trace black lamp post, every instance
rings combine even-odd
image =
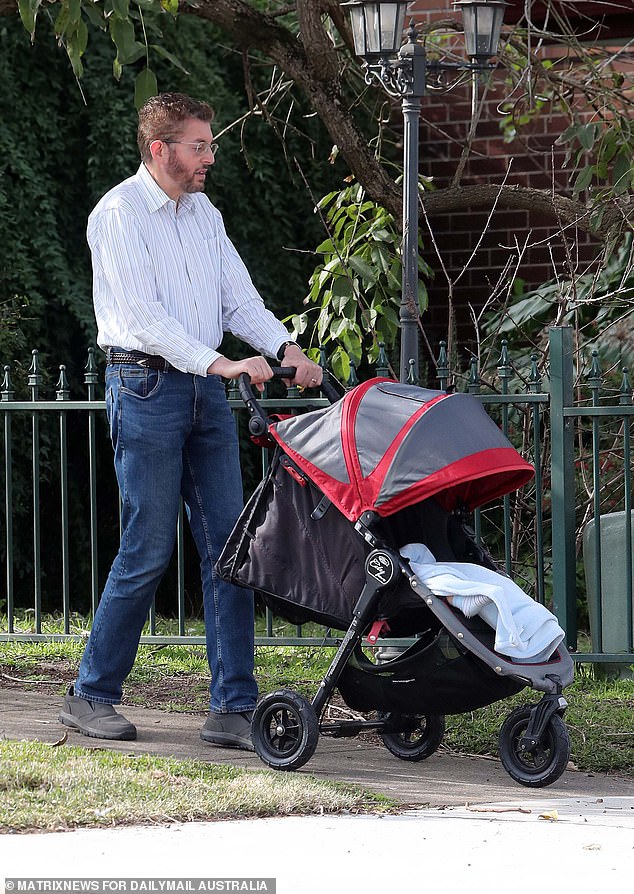
[[[363,59],[366,69],[365,80],[369,85],[375,76],[388,94],[401,99],[404,119],[402,285],[400,312],[401,333],[400,356],[400,380],[408,381],[411,361],[414,378],[418,381],[419,354],[418,349],[418,218],[419,124],[422,98],[428,91],[430,76],[435,79],[444,71],[482,71],[490,68],[489,59],[496,54],[506,2],[502,0],[456,0],[455,5],[462,9],[466,50],[471,62],[459,63],[428,61],[425,49],[417,42],[418,35],[412,23],[409,29],[406,43],[401,46],[404,22],[409,0],[352,0],[341,5],[349,10],[356,55]]]

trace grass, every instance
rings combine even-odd
[[[0,830],[49,829],[128,822],[146,823],[239,816],[261,816],[348,810],[386,810],[391,803],[354,787],[315,781],[303,774],[255,773],[198,762],[168,760],[149,756],[139,757],[98,750],[0,741]],[[565,717],[572,744],[572,762],[585,772],[607,772],[634,777],[634,680],[608,680],[596,678],[591,665],[578,665],[574,683],[564,692],[570,705]],[[143,645],[125,687],[125,702],[171,711],[205,714],[208,700],[208,668],[203,645]],[[61,694],[69,680],[74,678],[85,643],[68,641],[35,643],[14,642],[0,643],[0,674],[20,680],[23,687],[55,686]],[[256,676],[262,693],[286,687],[312,697],[329,664],[334,650],[330,647],[263,646],[256,649]],[[462,715],[448,716],[444,748],[475,755],[496,755],[499,728],[513,706],[536,702],[538,694],[526,691],[513,698]],[[192,632],[199,633],[198,622],[192,622]]]
[[[65,746],[55,747],[37,742],[0,742],[0,832],[57,831],[80,827],[162,823],[182,821],[349,812],[386,812],[395,806],[386,798],[366,792],[357,786],[318,780],[300,774],[281,774],[270,771],[248,771],[196,761],[182,761],[146,755],[132,756],[104,750]]]

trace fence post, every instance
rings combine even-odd
[[[573,407],[573,327],[550,327],[549,334],[550,368],[550,418],[552,447],[551,470],[553,610],[566,634],[567,646],[574,651],[577,647],[575,528],[575,468],[574,445],[574,416],[564,416],[564,408]]]

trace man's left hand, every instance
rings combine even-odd
[[[291,383],[300,387],[311,388],[315,388],[321,385],[323,377],[323,371],[321,367],[309,359],[297,345],[288,345],[285,350],[283,360],[281,365],[285,367],[296,367],[296,374]]]

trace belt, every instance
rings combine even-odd
[[[127,350],[117,347],[109,347],[105,349],[108,365],[117,364],[135,364],[150,369],[162,371],[167,371],[173,368],[171,364],[161,356],[155,355],[150,355],[143,352]]]

